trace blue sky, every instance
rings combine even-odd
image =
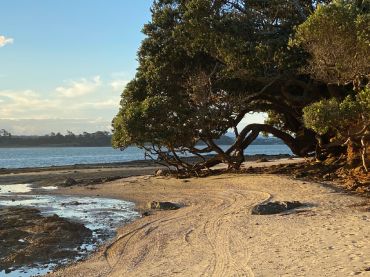
[[[107,129],[118,108],[120,94],[128,80],[134,76],[137,65],[136,54],[141,41],[144,37],[141,31],[144,24],[150,20],[150,8],[152,0],[131,1],[127,0],[65,0],[61,1],[41,0],[1,0],[0,5],[1,14],[0,21],[0,129],[5,127],[16,133],[47,133],[53,131],[65,132],[71,122],[72,131],[79,132],[85,129],[92,131],[103,128]]]
[[[137,65],[136,53],[144,36],[141,32],[143,25],[150,21],[150,8],[152,0],[31,0],[0,0],[0,129],[4,128],[14,134],[44,134],[52,132],[60,132],[64,133],[68,130],[77,133],[111,129],[110,122],[118,110],[120,95],[126,84],[134,76]],[[264,119],[259,115],[251,115],[249,121],[260,122]]]

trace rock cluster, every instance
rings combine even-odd
[[[163,210],[175,210],[180,208],[180,205],[175,203],[169,202],[163,202],[153,201],[149,203],[148,206],[150,209]]]
[[[279,201],[275,202],[269,202],[257,205],[252,209],[252,214],[257,215],[264,215],[277,214],[283,212],[303,206],[302,202],[296,201]]]
[[[76,257],[77,253],[76,248],[91,238],[92,232],[82,224],[69,221],[56,215],[45,217],[41,215],[39,210],[33,208],[13,207],[8,207],[4,208],[0,208],[0,270],[6,270],[10,268],[17,268],[29,265],[41,263],[49,263],[54,260]]]
[[[76,185],[78,182],[74,179],[70,177],[68,177],[61,185],[61,186],[68,187]]]

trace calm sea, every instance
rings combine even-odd
[[[123,151],[118,150],[107,147],[48,147],[46,148],[0,148],[0,168],[16,168],[37,167],[60,166],[64,165],[85,164],[107,163],[122,162],[144,159],[144,152],[138,148],[130,147]],[[258,154],[268,154],[272,155],[281,154],[291,154],[290,149],[285,145],[251,145],[246,149],[245,154],[251,155]],[[227,148],[226,146],[222,148]]]

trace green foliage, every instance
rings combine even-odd
[[[306,70],[315,77],[329,83],[345,83],[354,81],[360,77],[369,76],[370,72],[370,16],[369,12],[370,8],[370,0],[356,1],[336,0],[327,5],[320,5],[312,15],[302,24],[297,29],[294,40],[290,42],[291,46],[302,46],[311,56],[310,65]]]
[[[304,109],[304,120],[306,127],[313,129],[316,132],[322,135],[327,133],[331,128],[336,128],[337,121],[340,117],[339,108],[339,101],[333,98],[329,100],[323,100],[319,102],[314,103]]]
[[[257,0],[247,1],[225,1],[193,0],[187,2],[182,24],[178,26],[177,30],[186,44],[187,49],[191,53],[201,50],[225,64],[229,72],[244,78],[260,76],[266,77],[283,72],[293,72],[299,66],[303,64],[306,56],[298,49],[287,49],[287,44],[295,26],[303,22],[312,11],[314,4],[310,1],[261,1]]]
[[[329,132],[334,132],[338,140],[346,140],[349,136],[354,136],[364,128],[369,125],[370,119],[370,89],[366,88],[360,92],[355,97],[351,96],[347,96],[342,102],[334,98],[314,103],[304,108],[304,121],[307,127],[312,129],[319,134],[323,135]]]
[[[127,86],[122,95],[120,110],[112,123],[114,129],[113,145],[118,148],[124,148],[130,145],[149,146],[158,149],[169,149],[174,152],[192,149],[200,139],[207,143],[206,151],[216,151],[212,142],[230,129],[234,129],[239,136],[234,147],[223,153],[217,147],[222,161],[235,153],[243,153],[241,147],[246,147],[258,134],[262,130],[272,132],[278,129],[280,136],[285,138],[294,149],[295,153],[305,154],[313,149],[314,135],[304,127],[302,119],[302,107],[323,96],[316,91],[324,87],[318,82],[311,82],[307,76],[301,76],[299,69],[305,64],[308,56],[301,47],[287,47],[296,26],[303,23],[315,9],[318,3],[324,3],[329,1],[277,0],[268,1],[254,0],[246,1],[234,0],[157,0],[152,7],[152,20],[144,26],[143,32],[146,36],[138,52],[139,65],[136,76]],[[245,115],[254,112],[269,112],[269,126],[254,125],[250,128],[235,130]],[[364,32],[360,37],[367,37]]]
[[[280,130],[282,130],[288,133],[291,133],[286,123],[286,120],[283,114],[272,111],[268,111],[267,113],[268,117],[265,119],[264,123],[275,127],[276,128]],[[266,136],[269,134],[265,133],[263,134]]]

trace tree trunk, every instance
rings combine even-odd
[[[289,134],[274,127],[270,125],[266,124],[250,124],[245,127],[240,133],[233,146],[232,146],[224,153],[231,154],[240,145],[242,144],[243,150],[251,144],[257,137],[260,132],[264,132],[269,133],[281,139],[291,150],[295,155],[300,156],[307,156],[311,152],[315,152],[316,142],[315,133],[307,129],[303,129],[301,133],[295,138]],[[250,132],[251,134],[247,136]]]

